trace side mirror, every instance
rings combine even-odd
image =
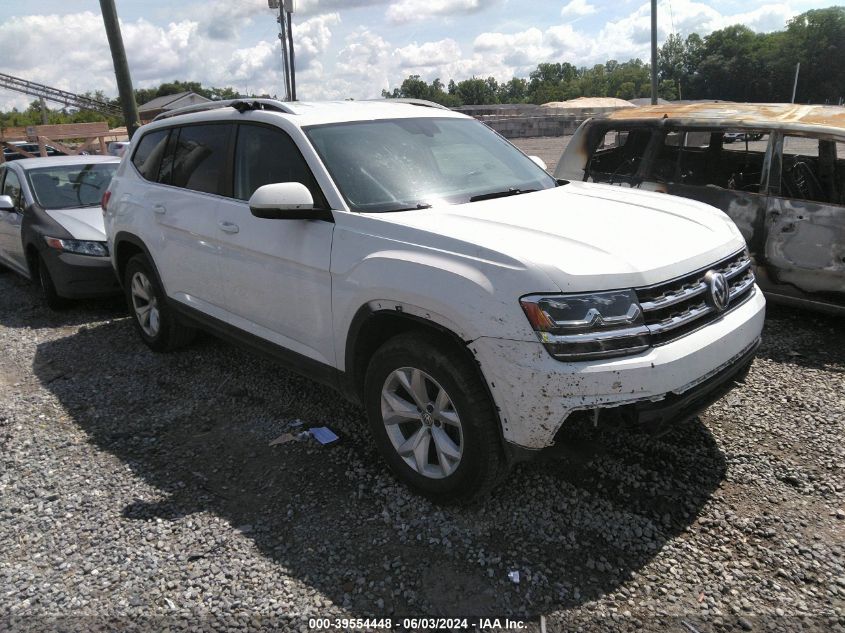
[[[547,170],[547,165],[543,159],[538,156],[534,155],[532,155],[528,157],[536,164],[541,168],[544,170]]]
[[[15,211],[15,205],[13,200],[10,196],[6,195],[0,195],[0,211]]]
[[[252,214],[256,217],[266,219],[317,219],[317,214],[313,210],[313,198],[307,187],[297,182],[287,182],[270,184],[259,187],[251,196],[248,203]]]

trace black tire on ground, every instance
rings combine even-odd
[[[68,300],[58,294],[46,263],[40,254],[35,262],[36,266],[36,282],[38,285],[41,296],[47,305],[51,310],[58,311],[68,307]]]
[[[376,351],[369,364],[365,380],[364,401],[372,433],[377,447],[395,475],[417,492],[438,503],[469,503],[481,499],[507,474],[508,468],[501,443],[498,417],[488,392],[472,359],[445,337],[426,332],[411,332],[396,336],[385,343]],[[445,477],[437,479],[423,475],[405,462],[391,441],[384,423],[382,411],[382,390],[391,374],[401,368],[415,368],[423,371],[446,391],[460,420],[463,434],[463,452],[455,470]],[[432,447],[433,460],[437,460],[436,450]],[[411,434],[414,427],[410,426],[407,432]]]
[[[156,352],[167,352],[176,350],[190,343],[195,338],[196,330],[179,322],[178,317],[168,303],[154,270],[145,255],[137,254],[128,259],[124,275],[124,289],[128,308],[137,332],[148,347]],[[137,274],[146,279],[155,298],[158,311],[158,327],[154,333],[147,332],[142,325],[138,314],[134,306],[132,292],[132,284]]]

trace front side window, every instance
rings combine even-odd
[[[16,173],[10,169],[6,169],[6,177],[3,184],[2,194],[11,197],[16,209],[20,211],[23,209],[22,198],[22,191],[20,181]]]
[[[436,203],[459,204],[486,198],[555,187],[557,183],[551,176],[523,154],[480,122],[468,119],[448,118],[405,118],[321,125],[304,129],[350,207],[360,212],[387,212],[426,207]]]
[[[26,170],[27,178],[36,201],[45,209],[61,209],[88,207],[99,205],[101,199],[118,167],[118,163],[95,163],[91,164],[66,165]]]
[[[310,170],[299,150],[289,135],[280,130],[256,125],[240,124],[238,128],[234,162],[234,177],[233,196],[238,199],[247,201],[260,186],[273,183],[298,182],[306,186],[311,191],[316,207],[324,206],[322,196]]]
[[[845,205],[845,143],[832,140],[797,136],[784,136],[781,165],[780,190],[781,196],[827,204]]]
[[[155,130],[144,135],[133,155],[132,162],[141,175],[147,180],[156,181],[160,164],[164,153],[167,141],[169,130]]]
[[[200,192],[222,195],[227,195],[226,184],[229,180],[225,175],[231,129],[230,124],[209,124],[207,125],[189,125],[181,128],[173,151],[173,163],[171,169],[170,184]]]

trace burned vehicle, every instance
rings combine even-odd
[[[721,209],[732,218],[746,239],[754,261],[759,285],[771,300],[845,315],[845,107],[772,104],[700,103],[652,106],[619,111],[584,121],[566,148],[555,172],[557,178],[603,183],[663,192],[702,201]]]

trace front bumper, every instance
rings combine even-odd
[[[62,297],[71,299],[101,297],[120,294],[121,290],[109,257],[97,257],[57,251],[53,249],[45,248],[42,252],[57,292]]]
[[[499,411],[504,439],[511,444],[528,449],[541,449],[553,444],[555,435],[568,416],[576,411],[620,408],[619,413],[650,425],[691,416],[722,395],[733,383],[734,376],[750,363],[759,340],[765,315],[765,301],[761,292],[755,287],[754,295],[734,310],[704,327],[670,343],[653,348],[639,355],[602,361],[562,362],[552,358],[539,342],[507,340],[481,337],[470,345],[480,363]]]

